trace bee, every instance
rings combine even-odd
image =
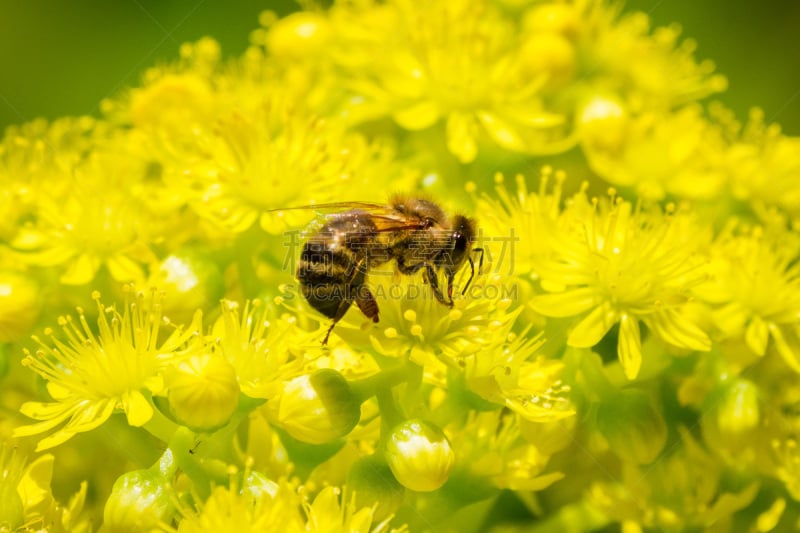
[[[379,306],[374,296],[367,286],[368,274],[371,269],[393,261],[398,272],[405,275],[413,275],[421,270],[424,282],[430,286],[436,299],[443,305],[453,307],[454,276],[467,261],[470,266],[470,275],[461,294],[464,295],[475,275],[472,253],[480,253],[479,272],[483,263],[483,249],[473,247],[476,236],[475,220],[462,215],[448,216],[440,206],[430,200],[413,197],[395,197],[387,204],[359,202],[342,202],[300,207],[290,209],[348,209],[327,216],[323,225],[303,245],[296,272],[302,293],[311,306],[332,321],[322,342],[325,346],[333,329],[354,303],[367,318],[377,323],[379,319]],[[440,272],[446,280],[446,292],[442,291],[439,282]]]

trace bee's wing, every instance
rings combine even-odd
[[[343,209],[358,210],[366,212],[370,218],[376,224],[378,232],[388,232],[420,229],[424,227],[422,223],[409,218],[386,204],[352,201],[334,202],[267,210],[267,212],[277,212],[299,210],[310,210],[324,213],[326,217],[333,216],[341,216]],[[332,213],[325,213],[326,211],[335,211]]]
[[[334,210],[351,209],[361,209],[367,211],[384,211],[388,212],[392,211],[391,207],[385,204],[354,201],[346,201],[344,202],[337,202],[314,204],[264,210],[267,212],[275,212],[299,210],[312,210],[322,212]]]

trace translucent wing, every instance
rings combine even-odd
[[[285,208],[266,210],[270,212],[278,213],[285,211],[307,210],[324,213],[326,217],[340,216],[349,210],[366,212],[377,227],[377,232],[387,232],[422,229],[426,227],[424,222],[412,219],[394,209],[387,204],[353,201],[346,201],[296,206]],[[334,211],[331,213],[325,212]]]

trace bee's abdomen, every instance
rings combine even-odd
[[[357,256],[349,249],[331,249],[326,242],[312,242],[305,243],[298,265],[297,276],[304,296],[311,305],[318,311],[329,318],[333,318],[339,310],[342,302],[351,301],[353,289],[359,287],[364,283],[365,273],[359,265]]]

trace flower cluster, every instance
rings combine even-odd
[[[329,7],[279,17],[265,11],[244,55],[226,61],[210,37],[181,47],[179,61],[145,71],[142,82],[102,103],[103,116],[40,121],[9,128],[0,142],[0,464],[0,531],[355,531],[490,530],[761,531],[793,529],[800,514],[800,262],[800,143],[754,111],[744,126],[723,106],[703,100],[727,84],[674,27],[651,29],[646,14],[624,14],[607,0],[527,1],[523,0],[338,0]],[[423,217],[388,191],[428,201]],[[569,172],[551,168],[555,154]],[[538,177],[518,170],[541,167]]]

